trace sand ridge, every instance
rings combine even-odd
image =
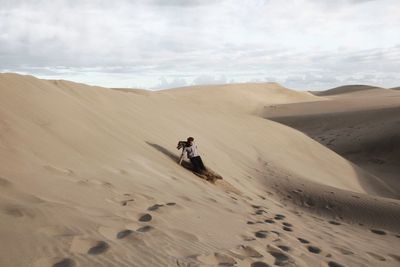
[[[345,94],[358,93],[364,93],[365,91],[374,90],[386,90],[383,88],[374,86],[364,85],[344,85],[346,86],[341,86],[334,88],[328,90],[315,92],[314,94],[318,96],[329,96]]]

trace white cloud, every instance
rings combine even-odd
[[[298,89],[324,89],[356,78],[363,83],[381,82],[382,86],[398,86],[400,82],[400,15],[400,6],[397,0],[366,1],[356,0],[321,1],[303,0],[276,1],[270,0],[205,0],[173,0],[169,1],[153,0],[146,1],[64,0],[53,1],[35,0],[0,0],[0,71],[14,71],[30,73],[42,77],[64,78],[94,84],[117,87],[164,88],[169,86],[224,82],[234,80],[238,82],[272,79]]]
[[[182,87],[187,85],[187,81],[184,79],[180,78],[176,78],[172,79],[169,81],[164,77],[162,77],[158,80],[160,81],[159,85],[154,89],[160,89],[173,88]]]

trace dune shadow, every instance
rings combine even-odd
[[[180,157],[178,156],[174,153],[164,147],[157,144],[146,141],[146,143],[160,152],[164,154],[170,158],[172,160],[177,163]],[[181,164],[184,168],[190,171],[193,171],[191,163],[187,162],[188,161],[183,160]]]
[[[377,195],[382,197],[400,199],[400,184],[398,181],[398,174],[400,171],[400,124],[395,123],[400,115],[400,107],[371,108],[364,110],[354,110],[344,111],[332,110],[331,113],[301,114],[301,110],[315,111],[302,102],[301,105],[287,104],[294,110],[282,110],[283,114],[273,113],[265,113],[263,117],[298,130],[302,132],[308,136],[349,161],[352,166],[360,184],[367,193]],[[379,134],[374,130],[369,129],[380,129]],[[367,117],[369,123],[365,122]],[[331,103],[332,107],[336,106]]]

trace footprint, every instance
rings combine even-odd
[[[347,249],[339,247],[333,247],[344,255],[352,255],[355,254],[351,251]]]
[[[330,261],[329,263],[328,261],[328,266],[331,267],[345,267],[345,266],[336,262],[332,261]]]
[[[215,258],[218,262],[218,266],[232,266],[236,264],[237,263],[234,258],[231,257],[227,255],[221,253],[215,252],[214,255]]]
[[[242,237],[244,242],[245,241],[252,241],[257,239],[255,238],[250,236],[244,235]]]
[[[148,222],[152,220],[152,216],[149,214],[144,214],[140,216],[139,219],[140,222]]]
[[[268,213],[266,211],[262,210],[258,210],[254,212],[256,213],[254,214],[261,215],[264,213]]]
[[[271,233],[273,233],[277,235],[278,236],[280,236],[280,232],[272,230]]]
[[[174,202],[169,202],[165,204],[168,206],[174,206],[177,204]]]
[[[72,241],[72,243],[70,249],[72,252],[85,253],[95,255],[103,253],[109,248],[109,246],[106,242],[99,240],[86,239],[78,237],[75,237]]]
[[[288,252],[290,249],[290,247],[283,245],[278,245],[277,247],[281,249],[286,252]]]
[[[150,211],[154,211],[158,209],[163,206],[165,205],[161,204],[154,204],[154,205],[148,208],[147,210]]]
[[[109,246],[106,242],[102,241],[98,241],[94,246],[89,249],[87,253],[90,254],[97,255],[95,254],[100,254],[106,251],[109,247]]]
[[[268,235],[268,231],[264,231],[263,230],[255,232],[255,236],[258,238],[266,238]]]
[[[269,264],[263,262],[257,261],[258,262],[253,262],[251,265],[251,267],[270,267],[270,265],[267,265]]]
[[[366,253],[375,259],[381,261],[386,261],[386,260],[383,256],[376,254],[372,252],[368,252]]]
[[[370,231],[376,234],[381,235],[386,235],[386,232],[382,230],[378,229],[370,229]]]
[[[341,223],[334,221],[329,221],[330,224],[335,225],[341,225]]]
[[[124,229],[126,230],[123,230],[117,233],[116,237],[119,239],[125,238],[126,237],[133,233],[133,231],[128,229]]]
[[[311,243],[307,240],[302,238],[298,238],[298,239],[301,243],[306,244]]]
[[[76,266],[75,262],[71,259],[67,258],[65,258],[61,260],[52,265],[52,267],[72,267]]]
[[[127,200],[121,201],[121,205],[124,206],[125,206],[129,203],[127,202],[131,202],[135,200],[133,199],[129,199]]]
[[[285,216],[280,214],[276,214],[276,216],[274,218],[277,220],[282,220],[286,217]]]
[[[246,223],[251,225],[256,223],[252,221],[251,221],[246,221],[248,222]]]
[[[268,248],[268,252],[275,258],[275,260],[274,264],[278,266],[283,266],[289,263],[289,258],[286,254],[282,252],[278,249],[274,249],[272,246],[268,245],[267,248]]]
[[[308,251],[312,253],[319,254],[321,251],[321,249],[315,246],[310,245],[310,246],[307,247]]]
[[[69,258],[59,257],[55,257],[51,258],[42,258],[36,261],[33,266],[36,267],[75,267],[76,265],[75,261]]]
[[[293,225],[290,223],[286,222],[282,222],[283,225],[288,227],[292,227]]]
[[[292,228],[285,226],[284,225],[282,229],[289,232],[292,232],[294,230]]]
[[[267,223],[272,224],[276,223],[275,222],[275,221],[271,219],[267,219],[263,222]]]
[[[141,233],[148,232],[154,229],[154,227],[147,225],[142,227],[141,227],[136,230],[138,232],[143,232]]]
[[[237,249],[239,252],[239,254],[241,254],[245,256],[255,258],[260,258],[264,256],[261,254],[256,250],[253,247],[244,245],[240,245]]]

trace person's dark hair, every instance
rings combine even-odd
[[[194,141],[194,138],[192,137],[188,137],[187,140],[188,142],[193,141]]]

